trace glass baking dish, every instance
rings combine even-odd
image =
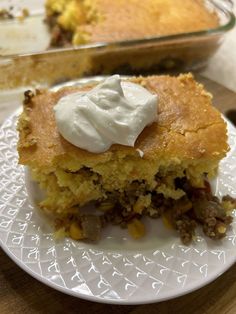
[[[30,11],[30,15],[21,22],[17,19],[0,22],[0,70],[4,75],[0,75],[0,89],[31,85],[49,85],[89,75],[118,73],[123,74],[144,74],[151,73],[196,70],[206,65],[208,60],[216,51],[222,42],[226,32],[233,28],[236,19],[232,11],[232,1],[222,0],[205,0],[206,6],[217,13],[220,23],[216,29],[207,29],[202,31],[172,35],[109,43],[98,43],[68,48],[48,49],[49,37],[46,26],[43,21],[44,17],[43,6],[35,11]],[[27,8],[27,0],[23,3]]]

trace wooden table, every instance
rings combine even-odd
[[[34,279],[13,263],[5,254],[1,249],[0,251],[0,314],[12,314],[22,313],[26,314],[43,313],[58,313],[103,314],[107,313],[120,314],[130,313],[135,314],[150,314],[154,313],[163,314],[171,313],[180,314],[205,314],[209,313],[220,314],[236,314],[236,264],[224,274],[212,283],[201,289],[179,298],[164,302],[146,305],[128,306],[108,305],[90,302],[66,295],[50,288]],[[214,104],[224,113],[231,109],[236,109],[236,93],[229,90],[218,84],[201,77],[197,78],[204,83],[208,90],[212,92],[214,96]],[[1,108],[0,106],[0,120],[1,118]]]

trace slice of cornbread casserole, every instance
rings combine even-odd
[[[216,175],[219,162],[226,154],[228,150],[226,124],[217,110],[212,106],[210,94],[204,90],[203,86],[195,81],[190,73],[176,77],[158,76],[131,78],[130,81],[140,84],[152,93],[158,95],[158,120],[144,129],[132,147],[114,144],[104,153],[90,153],[69,143],[59,134],[55,120],[53,108],[61,97],[80,90],[90,90],[94,85],[61,88],[59,91],[39,90],[25,93],[24,110],[19,119],[18,127],[20,136],[18,145],[19,163],[30,167],[33,177],[46,192],[46,196],[38,206],[55,218],[56,227],[75,239],[98,239],[102,228],[108,223],[118,224],[127,228],[136,239],[145,234],[145,228],[141,221],[143,215],[155,218],[162,217],[166,224],[177,229],[183,242],[188,243],[192,238],[197,223],[201,224],[206,235],[217,239],[224,236],[228,225],[232,219],[227,212],[235,201],[227,196],[221,201],[212,195],[208,179]],[[92,201],[100,211],[100,215],[81,213],[80,208]]]

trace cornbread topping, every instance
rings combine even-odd
[[[57,126],[60,133],[65,139],[74,145],[94,153],[98,153],[106,151],[111,145],[116,143],[129,146],[133,146],[138,136],[146,126],[157,120],[157,95],[152,94],[142,86],[131,82],[121,81],[120,75],[113,75],[97,86],[88,92],[79,92],[73,93],[61,98],[55,106],[54,109]]]
[[[49,27],[51,34],[51,46],[67,46],[68,44],[77,45],[100,42],[110,42],[167,35],[185,33],[211,29],[219,26],[219,22],[217,14],[207,8],[204,0],[185,0],[183,5],[183,0],[144,0],[146,1],[134,0],[130,1],[124,0],[115,1],[103,0],[59,0],[45,0],[46,12],[46,21]]]

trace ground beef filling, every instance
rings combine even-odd
[[[58,14],[55,13],[51,15],[46,17],[45,19],[45,23],[47,24],[51,34],[51,38],[50,42],[49,47],[53,48],[54,47],[67,47],[71,46],[72,38],[73,34],[71,31],[65,30],[57,23],[57,21],[59,14]]]
[[[146,216],[155,219],[162,217],[165,224],[171,228],[177,230],[181,239],[184,244],[189,244],[192,240],[195,234],[195,229],[200,224],[205,235],[213,239],[220,239],[225,236],[228,227],[232,221],[232,210],[236,208],[236,200],[228,195],[223,197],[222,200],[213,195],[209,183],[205,181],[205,188],[195,188],[191,186],[187,179],[176,179],[176,187],[180,188],[186,192],[185,196],[178,200],[174,200],[170,198],[164,198],[164,196],[155,192],[145,191],[142,187],[139,182],[133,182],[128,190],[122,193],[118,192],[107,193],[107,199],[96,203],[95,206],[102,213],[99,215],[94,215],[78,214],[78,208],[73,208],[71,213],[65,218],[56,220],[56,229],[65,228],[66,233],[73,238],[77,240],[84,239],[95,241],[99,240],[102,228],[109,224],[118,225],[122,228],[127,228],[134,237],[138,238],[144,235],[144,227],[142,226],[141,219]],[[143,205],[148,200],[146,207]]]

